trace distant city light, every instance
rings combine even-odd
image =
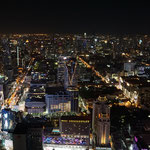
[[[65,60],[68,58],[66,57],[62,58]]]
[[[29,40],[26,40],[26,43],[29,43]]]
[[[142,40],[140,38],[139,42],[140,46],[142,44]]]
[[[106,40],[103,42],[106,44],[109,42]]]
[[[99,39],[94,39],[95,42],[99,41],[97,40]]]

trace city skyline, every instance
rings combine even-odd
[[[15,0],[11,1],[3,1],[0,6],[0,13],[1,17],[0,24],[0,150],[105,150],[150,150],[150,27],[150,10],[147,2],[143,1],[139,3],[130,0],[122,1],[112,0],[98,1],[94,0],[66,1],[57,1],[43,0],[41,1],[29,0],[24,1]]]
[[[102,149],[113,150],[124,149],[128,148],[130,150],[136,149],[138,150],[143,149],[148,150],[150,135],[149,129],[150,123],[150,58],[150,35],[101,35],[103,34],[92,35],[84,33],[85,34],[1,34],[0,37],[0,120],[1,127],[0,135],[0,149],[5,150],[58,150],[62,149],[71,150],[93,150],[98,150]]]

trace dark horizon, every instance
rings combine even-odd
[[[124,2],[118,2],[114,0],[102,2],[91,2],[87,1],[77,2],[56,2],[50,3],[49,1],[45,0],[41,2],[32,0],[33,1],[26,1],[22,2],[18,1],[8,2],[10,3],[4,2],[0,9],[1,16],[0,33],[60,33],[81,33],[88,32],[86,33],[119,34],[150,34],[150,19],[149,21],[150,15],[150,11],[148,7],[149,5],[145,2],[138,3],[126,1]]]

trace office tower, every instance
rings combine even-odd
[[[89,140],[90,136],[89,138],[90,132],[90,118],[86,116],[62,116],[60,120],[60,130],[61,136],[66,137],[76,137],[85,138],[85,141],[88,146],[89,144]]]
[[[60,112],[78,112],[78,98],[75,94],[76,91],[68,91],[62,87],[47,87],[46,90],[45,100],[46,102],[46,111],[47,113]]]
[[[4,55],[3,59],[4,63],[4,66],[7,66],[12,65],[11,50],[10,52],[9,41],[8,39],[4,39],[3,41]]]
[[[3,39],[3,44],[4,52],[3,57],[4,55],[3,59],[4,69],[4,75],[7,76],[8,81],[12,81],[13,79],[13,73],[14,73],[12,65],[12,60],[11,53],[9,45],[9,41],[10,40],[6,39],[4,41]]]
[[[72,97],[66,93],[65,89],[62,87],[50,87],[46,88],[46,93],[45,97],[46,105],[46,111],[47,113],[60,112],[71,112],[71,103]]]
[[[99,96],[98,100],[95,101],[93,107],[93,113],[92,124],[93,132],[94,142],[94,146],[102,148],[100,147],[110,147],[109,141],[110,129],[110,109],[107,103],[107,98],[105,97],[101,97]]]
[[[17,65],[18,67],[20,63],[19,62],[19,47],[17,45]]]
[[[64,57],[66,56],[61,56],[58,58],[58,62],[57,77],[57,82],[61,84],[66,88],[68,88],[70,86],[76,86],[77,81],[76,80],[76,71],[77,63],[76,58],[75,58],[68,56]]]
[[[76,73],[77,69],[76,70],[77,66],[77,62],[76,58],[70,57],[72,58],[68,58],[70,59],[66,62],[65,66],[66,68],[66,73],[67,73],[65,77],[65,87],[74,86],[78,85],[77,84],[77,79],[76,75],[77,71]]]
[[[57,83],[59,83],[63,85],[64,83],[64,78],[66,70],[65,66],[65,62],[67,58],[67,57],[60,56],[58,59],[58,63],[57,74]]]
[[[79,106],[78,101],[79,96],[79,92],[78,88],[74,87],[75,86],[71,86],[67,88],[67,92],[69,96],[70,95],[71,98],[72,96],[71,103],[71,111],[74,112],[78,112],[79,111],[79,107],[77,106]]]
[[[25,104],[25,108],[26,112],[31,113],[43,113],[45,110],[45,104],[46,106],[45,101],[45,97],[43,97],[39,95],[39,97],[34,97],[34,95],[31,95],[30,98],[26,99]]]
[[[35,122],[33,121],[30,123],[18,123],[13,133],[13,146],[14,150],[42,150],[42,137],[43,127],[43,123],[39,122]]]
[[[21,150],[19,149],[23,150],[27,150],[27,146],[26,143],[27,139],[26,134],[27,130],[26,132],[26,125],[22,124],[17,124],[17,125],[13,133],[13,146],[14,150]]]

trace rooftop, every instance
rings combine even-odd
[[[46,94],[52,95],[56,95],[59,94],[59,95],[63,94],[67,94],[64,88],[65,87],[47,87],[46,90]]]

